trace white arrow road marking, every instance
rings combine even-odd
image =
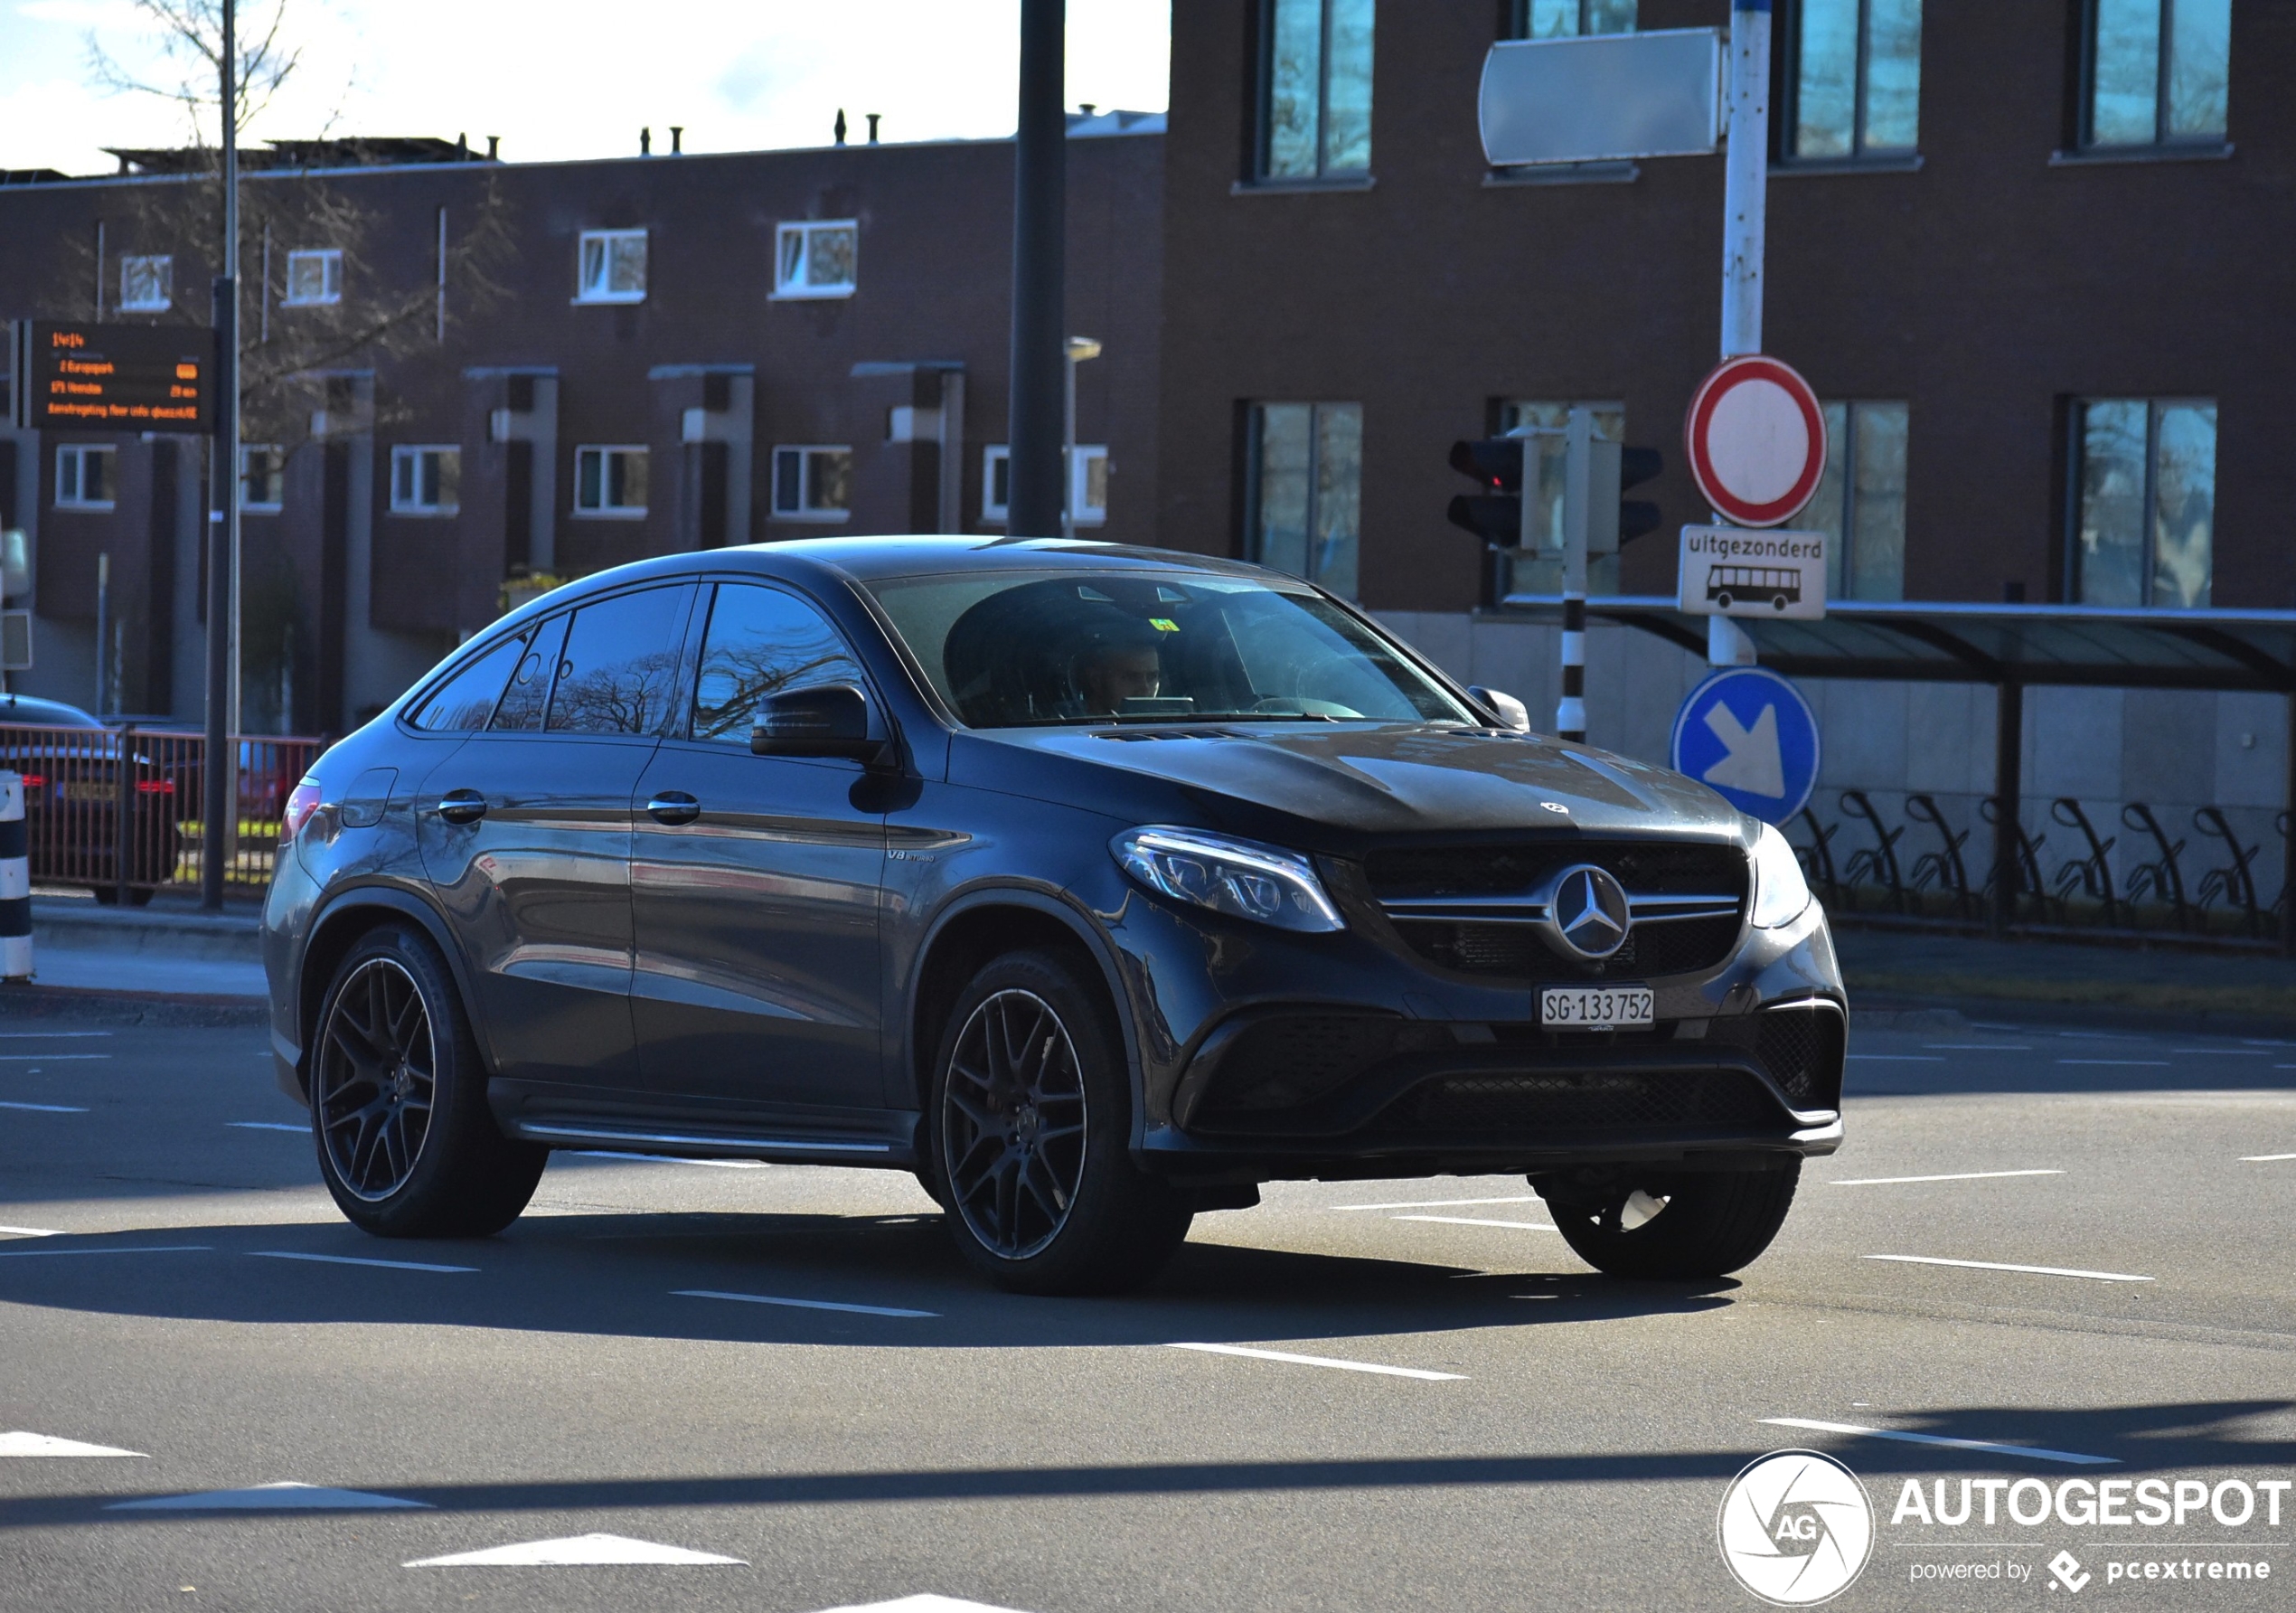
[[[829,1609],[824,1613],[1013,1613],[1013,1610],[931,1594],[923,1594],[885,1602]]]
[[[554,1566],[586,1566],[621,1564],[748,1566],[743,1560],[604,1533],[521,1543],[410,1561],[405,1567]]]
[[[924,1310],[880,1306],[838,1302],[705,1290],[673,1290],[673,1297],[688,1297],[804,1309],[847,1313],[899,1318],[937,1318],[940,1314]]]
[[[2155,1280],[2152,1277],[2077,1269],[1906,1255],[1871,1254],[1859,1257],[1870,1260],[1928,1265],[2074,1278],[2116,1282],[2142,1283]]]
[[[1209,1343],[1170,1343],[1165,1347],[1274,1362],[1427,1381],[1465,1381],[1464,1375]]]
[[[2075,1465],[2119,1465],[2119,1458],[2053,1450],[2018,1445],[1953,1438],[1840,1423],[1793,1418],[1772,1418],[1757,1420],[1764,1424],[1931,1446],[1988,1452]]]
[[[429,1504],[372,1493],[283,1481],[257,1486],[109,1504],[104,1510],[148,1511],[287,1511],[308,1510],[430,1510]]]
[[[1750,731],[1742,726],[1735,713],[1718,700],[1705,712],[1702,722],[1724,744],[1727,752],[1700,777],[1707,783],[1783,800],[1786,793],[1775,704],[1765,704]]]
[[[144,1453],[77,1441],[24,1431],[0,1432],[0,1457],[71,1457],[147,1458]]]

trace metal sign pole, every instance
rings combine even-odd
[[[221,276],[214,282],[214,322],[217,344],[215,439],[220,509],[211,514],[207,597],[206,742],[202,774],[201,906],[212,911],[222,907],[227,859],[234,853],[237,793],[231,739],[237,697],[237,574],[240,537],[238,275],[236,0],[224,0],[221,7],[221,120],[224,235]]]
[[[1565,542],[1561,649],[1562,692],[1557,716],[1557,734],[1566,740],[1583,742],[1586,739],[1584,688],[1589,524],[1592,495],[1592,411],[1575,406],[1568,412],[1565,448]],[[1527,456],[1524,495],[1528,510],[1534,490]]]
[[[1727,58],[1727,120],[1720,344],[1723,359],[1762,352],[1766,204],[1769,71],[1771,50],[1772,0],[1733,0]],[[1750,638],[1727,617],[1708,617],[1708,661],[1713,665],[1753,665],[1756,659]]]

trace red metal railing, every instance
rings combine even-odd
[[[100,901],[140,902],[170,885],[197,888],[211,840],[202,818],[207,746],[203,734],[138,728],[105,729],[0,725],[0,769],[23,774],[32,881],[89,888]],[[222,836],[226,886],[258,891],[270,880],[287,798],[319,753],[318,740],[295,737],[242,736],[233,741],[238,765],[238,812]]]

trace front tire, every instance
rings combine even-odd
[[[448,967],[428,938],[406,926],[391,923],[361,939],[339,966],[319,1016],[310,1080],[314,1132],[323,1178],[345,1217],[370,1234],[390,1238],[490,1237],[513,1222],[532,1197],[548,1158],[547,1149],[503,1137],[486,1105],[485,1068]]]
[[[1779,1167],[1707,1172],[1614,1175],[1593,1184],[1563,1176],[1533,1178],[1531,1184],[1547,1201],[1557,1230],[1579,1258],[1606,1275],[1642,1279],[1698,1280],[1724,1277],[1750,1264],[1766,1250],[1781,1228],[1796,1192],[1801,1161],[1793,1158]]]
[[[1130,1079],[1110,1014],[1097,987],[1062,958],[1027,950],[995,959],[978,973],[959,998],[943,1032],[928,1100],[929,1147],[950,1226],[964,1258],[993,1282],[1013,1291],[1051,1296],[1134,1289],[1151,1279],[1184,1240],[1192,1214],[1168,1187],[1140,1171],[1130,1157]]]

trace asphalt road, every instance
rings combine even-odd
[[[484,1243],[380,1244],[336,1218],[254,1029],[156,1029],[25,1016],[0,1020],[0,1609],[735,1608],[791,1613],[935,1596],[1031,1612],[1752,1607],[1717,1548],[1717,1514],[1734,1474],[1767,1450],[1827,1450],[1857,1472],[1875,1510],[1871,1560],[1837,1607],[2287,1607],[2296,1561],[2296,1045],[2009,1029],[1858,1033],[1846,1148],[1811,1168],[1780,1242],[1739,1280],[1697,1287],[1621,1284],[1588,1273],[1516,1178],[1275,1185],[1260,1209],[1208,1215],[1157,1287],[1127,1300],[1024,1300],[985,1290],[962,1271],[930,1203],[905,1176],[560,1156],[526,1219]],[[738,1562],[413,1567],[428,1559],[598,1534]],[[2078,1484],[2161,1478],[2186,1514],[2162,1526],[2081,1524]],[[1907,1479],[1950,1508],[1966,1478],[2004,1508],[1958,1527],[1900,1515]],[[2144,1580],[2145,1561],[2268,1563],[2269,1580]],[[363,1493],[351,1511],[308,1492],[125,1507],[286,1482]],[[65,1457],[24,1434],[141,1454]]]

